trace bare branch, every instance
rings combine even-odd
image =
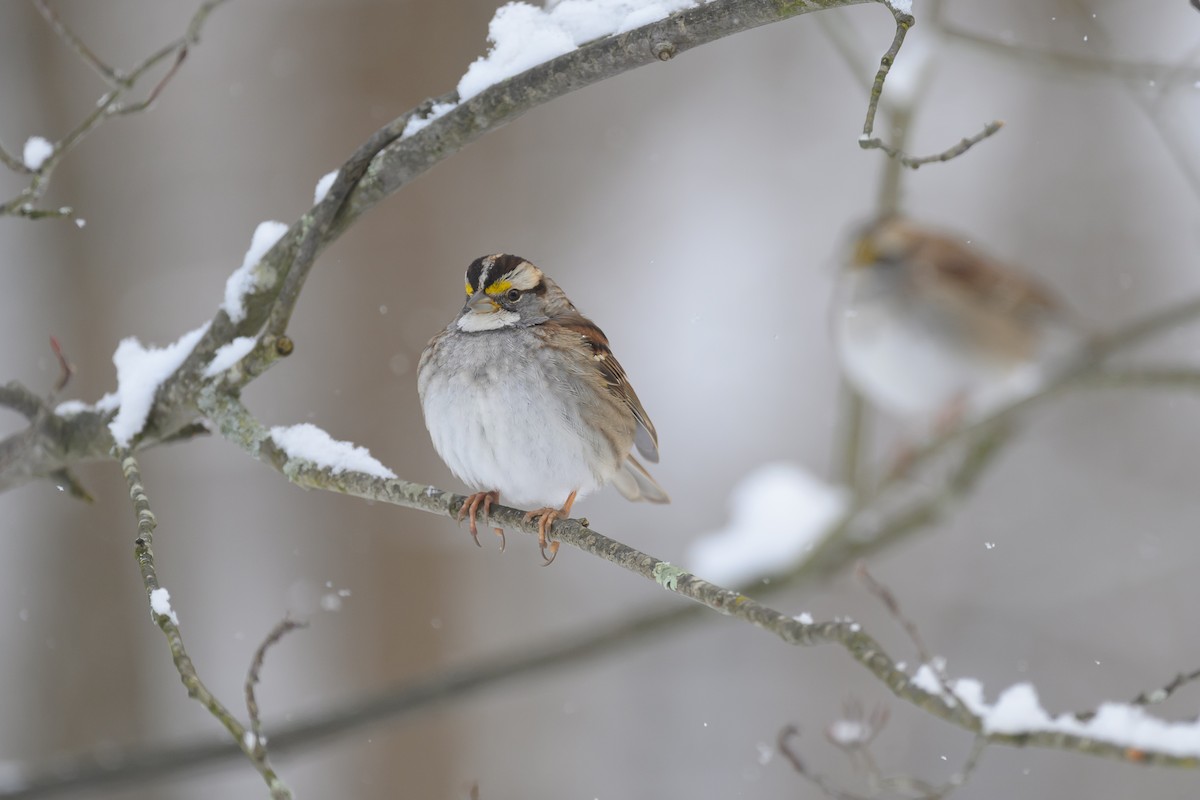
[[[108,84],[114,88],[121,85],[122,78],[118,71],[112,68],[97,56],[79,37],[74,34],[45,0],[33,0],[33,4],[67,46],[71,49]]]
[[[250,724],[250,734],[253,738],[253,748],[255,757],[266,760],[266,740],[263,734],[258,703],[255,694],[255,687],[258,682],[267,651],[291,631],[306,627],[308,623],[284,617],[269,633],[256,650],[245,681],[244,691]]]
[[[916,22],[912,16],[898,10],[886,0],[881,0],[891,11],[897,23],[892,43],[881,59],[879,68],[870,91],[870,98],[859,144],[862,149],[879,149],[905,167],[916,169],[925,164],[948,161],[961,155],[975,145],[998,132],[1004,124],[996,120],[985,125],[983,130],[973,136],[962,139],[959,143],[945,150],[928,156],[916,157],[907,154],[901,148],[886,144],[883,140],[873,135],[875,118],[882,96],[885,81],[903,44],[908,30]]]
[[[817,787],[822,793],[834,800],[870,800],[870,798],[844,791],[822,776],[812,772],[806,767],[805,763],[793,746],[792,741],[799,738],[800,731],[796,725],[788,725],[781,730],[777,736],[776,743],[776,749],[788,762],[796,773],[800,775]]]
[[[74,366],[69,362],[63,350],[61,345],[56,337],[50,336],[50,342],[51,348],[60,366],[60,376],[54,387],[54,392],[58,393],[67,385],[75,370]]]
[[[169,595],[159,582],[152,544],[157,521],[150,507],[136,459],[129,451],[117,449],[113,454],[120,462],[137,518],[138,537],[135,541],[135,555],[149,603],[153,620],[167,638],[174,664],[190,697],[196,700],[226,729],[262,776],[268,787],[274,800],[290,800],[291,794],[268,763],[265,752],[255,739],[254,744],[248,741],[245,729],[232,713],[214,696],[200,678],[185,648],[177,616],[170,605]]]
[[[986,124],[979,133],[963,139],[955,145],[941,152],[921,157],[909,156],[899,149],[885,144],[881,139],[865,135],[858,142],[863,149],[877,149],[881,150],[904,166],[912,169],[916,169],[926,164],[948,161],[963,154],[975,145],[997,133],[1003,126],[1003,122],[997,120]]]
[[[151,104],[175,73],[185,57],[189,47],[197,42],[202,28],[212,11],[227,0],[205,0],[194,14],[184,36],[153,53],[125,74],[104,64],[76,37],[44,2],[35,0],[35,4],[62,38],[90,65],[101,73],[111,88],[98,100],[94,109],[72,130],[55,143],[51,153],[34,171],[4,151],[0,157],[9,168],[32,175],[29,185],[16,196],[0,205],[0,216],[9,215],[30,219],[61,218],[73,215],[73,209],[65,206],[54,209],[37,208],[49,185],[54,171],[65,155],[99,126],[110,118],[143,110]],[[122,106],[120,101],[146,73],[174,55],[175,60],[163,78],[155,85],[146,99],[131,106]]]
[[[1162,687],[1148,692],[1143,692],[1131,701],[1132,705],[1147,707],[1164,703],[1179,690],[1191,683],[1200,681],[1200,669],[1187,673],[1179,673],[1169,683]],[[1076,712],[1076,717],[1082,721],[1087,721],[1097,716],[1095,711]]]
[[[10,154],[0,142],[0,161],[12,171],[23,174],[33,174],[34,172],[23,161]]]

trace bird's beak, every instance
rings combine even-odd
[[[477,291],[467,302],[465,308],[473,313],[480,314],[485,314],[497,312],[500,307],[491,296],[482,291]]]

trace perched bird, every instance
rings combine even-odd
[[[1014,268],[998,263],[956,239],[936,233],[895,215],[876,219],[858,232],[840,277],[834,312],[835,337],[841,365],[848,380],[875,406],[900,418],[935,421],[942,427],[973,418],[1032,393],[1082,353],[1087,340],[1082,328],[1046,287]]]
[[[601,330],[579,312],[557,285],[526,259],[498,253],[474,260],[466,271],[466,303],[454,320],[425,347],[418,366],[418,387],[427,428],[438,453],[454,474],[474,490],[459,512],[459,521],[469,515],[471,533],[478,544],[476,517],[481,505],[484,515],[501,494],[514,505],[534,508],[525,519],[539,518],[539,542],[546,565],[553,561],[559,542],[547,543],[547,532],[556,519],[568,516],[574,502],[610,482],[629,500],[665,503],[670,499],[631,453],[633,446],[649,462],[659,461],[656,431]]]

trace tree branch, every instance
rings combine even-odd
[[[555,521],[550,536],[657,583],[666,590],[692,600],[716,612],[748,622],[793,645],[838,644],[898,697],[937,717],[996,743],[1037,746],[1123,759],[1131,757],[1124,746],[1093,738],[1048,731],[1033,731],[1014,734],[984,732],[982,720],[951,694],[928,692],[916,685],[859,625],[846,621],[806,624],[736,591],[710,583],[680,568],[607,537],[573,519]],[[333,472],[300,458],[291,457],[275,445],[269,432],[233,397],[209,391],[202,397],[202,407],[224,436],[257,459],[269,464],[298,486],[322,489],[430,512],[456,519],[466,497],[403,480],[382,478],[350,470]],[[970,482],[1004,437],[1001,426],[995,422],[978,437],[957,482]],[[520,510],[493,504],[488,523],[536,536],[537,526]],[[1167,766],[1200,766],[1200,757],[1179,755],[1169,752],[1138,750],[1136,761]],[[896,524],[903,533],[915,522],[902,516]],[[819,548],[805,565],[824,564]],[[860,546],[848,542],[843,548],[856,552]],[[929,516],[920,516],[914,524],[926,524]]]
[[[201,31],[211,12],[227,0],[205,0],[194,13],[184,36],[153,53],[126,73],[110,68],[95,56],[43,1],[38,0],[35,4],[58,34],[80,57],[102,75],[111,88],[99,98],[94,109],[72,130],[54,144],[51,153],[34,171],[4,151],[0,157],[11,169],[17,163],[23,168],[17,171],[33,174],[29,185],[16,196],[0,205],[0,216],[9,215],[33,219],[66,217],[74,213],[72,208],[66,206],[55,209],[36,208],[48,188],[54,171],[67,152],[108,119],[142,110],[148,107],[177,70],[186,55],[188,48],[197,42]],[[122,106],[119,101],[131,90],[146,73],[171,56],[175,57],[173,64],[144,101],[130,106]]]
[[[64,22],[45,0],[33,0],[34,6],[64,43],[72,50],[110,86],[115,88],[122,85],[122,77],[119,72],[100,59]]]
[[[211,693],[199,676],[184,644],[177,617],[170,604],[169,594],[159,583],[152,546],[153,536],[157,523],[144,488],[138,464],[134,456],[127,450],[115,450],[114,455],[120,462],[137,518],[138,537],[135,541],[135,553],[153,619],[167,639],[175,666],[190,697],[196,700],[224,727],[262,776],[274,800],[290,800],[292,796],[267,761],[265,748],[258,733],[247,738],[247,731],[230,711]],[[255,665],[261,665],[261,656],[272,642],[269,637],[256,656]],[[257,679],[257,669],[252,666],[251,674]],[[247,688],[248,696],[252,700],[252,690]]]

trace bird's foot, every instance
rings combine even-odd
[[[554,522],[559,519],[568,518],[571,508],[576,497],[577,491],[573,491],[567,499],[562,508],[543,507],[526,513],[524,520],[528,522],[535,518],[539,518],[538,529],[538,535],[540,551],[544,561],[543,566],[548,566],[554,561],[560,545],[559,541],[549,541],[547,534]]]
[[[468,496],[461,506],[456,519],[460,522],[465,518],[469,518],[469,530],[477,546],[482,546],[478,538],[477,517],[481,504],[483,516],[490,520],[490,511],[491,505],[499,500],[499,491],[490,491],[486,492],[478,492]],[[493,527],[495,534],[500,538],[501,544],[500,551],[504,551],[506,543],[504,531],[499,527]]]

